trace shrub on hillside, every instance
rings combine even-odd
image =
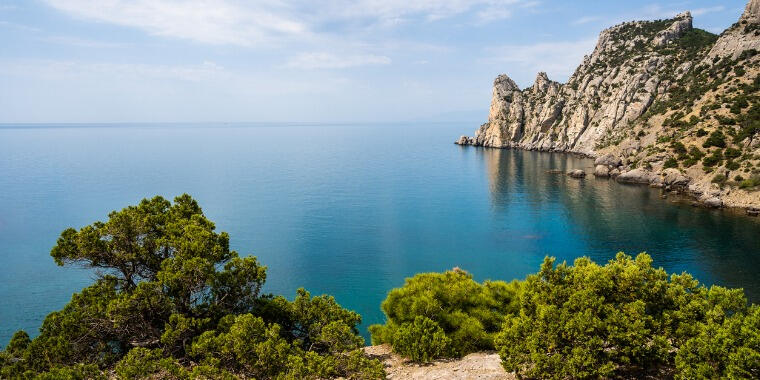
[[[722,132],[718,131],[713,131],[703,144],[703,147],[706,148],[713,147],[724,148],[726,147],[725,136]]]
[[[408,351],[406,337],[415,335],[422,327],[427,331],[437,331],[435,324],[441,329],[446,338],[434,339],[436,346],[442,346],[441,342],[451,341],[447,349],[423,350],[430,353],[423,360],[449,356],[459,356],[472,352],[494,348],[494,336],[499,330],[506,316],[516,312],[519,308],[517,301],[518,286],[516,282],[487,281],[482,284],[475,282],[470,274],[457,269],[449,272],[420,274],[407,279],[403,287],[392,290],[381,305],[387,319],[386,324],[370,326],[373,344],[389,343],[396,352]]]
[[[444,331],[435,321],[423,316],[416,316],[413,322],[408,322],[403,324],[396,329],[393,339],[393,347],[396,352],[414,361],[421,362],[428,362],[436,358],[448,356],[451,349],[451,339],[447,337]]]
[[[554,379],[632,376],[638,378],[647,375],[659,376],[672,371],[676,352],[689,342],[703,333],[705,325],[713,321],[717,323],[746,310],[746,300],[741,290],[728,290],[720,287],[704,288],[688,274],[668,276],[665,271],[651,267],[651,258],[645,254],[632,258],[621,253],[606,265],[600,266],[585,258],[577,259],[572,267],[563,263],[555,266],[554,259],[547,258],[538,273],[528,277],[521,289],[521,306],[519,314],[507,318],[496,344],[506,370],[531,378]]]

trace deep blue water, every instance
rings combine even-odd
[[[52,126],[0,127],[0,344],[4,345],[16,329],[25,329],[34,335],[46,314],[63,306],[74,292],[92,282],[92,272],[57,267],[48,254],[59,233],[68,226],[80,227],[106,218],[108,212],[158,194],[170,197],[186,192],[195,197],[220,230],[230,232],[233,247],[242,254],[255,254],[269,268],[266,290],[292,297],[298,287],[334,295],[341,304],[362,314],[366,325],[383,321],[379,306],[389,289],[402,285],[404,278],[419,272],[442,271],[457,266],[472,272],[478,280],[521,278],[537,269],[546,254],[569,260],[585,255],[603,263],[621,250],[629,253],[650,252],[657,264],[671,271],[689,271],[706,283],[745,288],[751,300],[760,301],[760,220],[728,212],[699,209],[660,198],[660,191],[591,178],[577,180],[545,171],[591,166],[592,161],[569,155],[462,147],[451,144],[457,136],[471,131],[475,124],[321,125],[193,125]]]

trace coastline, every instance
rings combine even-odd
[[[462,147],[469,146],[477,148],[516,150],[567,154],[583,158],[595,159],[594,168],[574,168],[570,170],[584,170],[585,176],[593,175],[595,179],[615,180],[618,184],[643,185],[662,190],[662,197],[667,198],[673,196],[681,197],[684,201],[690,201],[692,206],[716,209],[722,209],[752,217],[760,217],[760,199],[746,199],[738,200],[732,187],[721,188],[716,184],[700,182],[685,174],[672,172],[675,169],[653,170],[630,168],[612,154],[603,155],[584,152],[568,151],[553,149],[530,149],[517,146],[495,147],[474,144],[472,140],[463,136],[453,143]],[[606,174],[602,174],[597,170],[600,165],[608,167]],[[617,169],[617,174],[611,171]]]

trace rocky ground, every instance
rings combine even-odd
[[[462,380],[469,379],[492,380],[515,379],[514,375],[506,372],[501,366],[498,354],[494,353],[474,353],[459,359],[438,360],[428,364],[420,364],[412,363],[392,352],[389,345],[367,346],[364,351],[372,357],[380,358],[384,363],[388,379],[447,380]]]

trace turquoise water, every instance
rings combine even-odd
[[[269,267],[266,290],[292,297],[298,287],[335,296],[340,303],[363,314],[365,325],[382,321],[379,305],[389,289],[402,285],[404,278],[419,272],[442,271],[457,266],[472,272],[478,280],[520,278],[536,270],[546,254],[569,260],[585,254],[602,263],[621,250],[631,253],[649,251],[656,263],[670,271],[689,271],[705,282],[745,288],[751,299],[760,301],[760,220],[728,212],[699,209],[660,198],[660,191],[591,178],[576,180],[546,170],[591,167],[592,161],[569,155],[462,147],[451,144],[456,137],[472,130],[474,124],[332,125],[160,125],[0,127],[0,300],[0,346],[19,328],[35,334],[45,314],[62,307],[74,293],[92,281],[92,272],[55,266],[48,253],[60,232],[68,226],[78,227],[106,218],[107,213],[158,194],[170,197],[186,192],[194,196],[219,229],[231,233],[233,247],[242,254],[254,254]]]

